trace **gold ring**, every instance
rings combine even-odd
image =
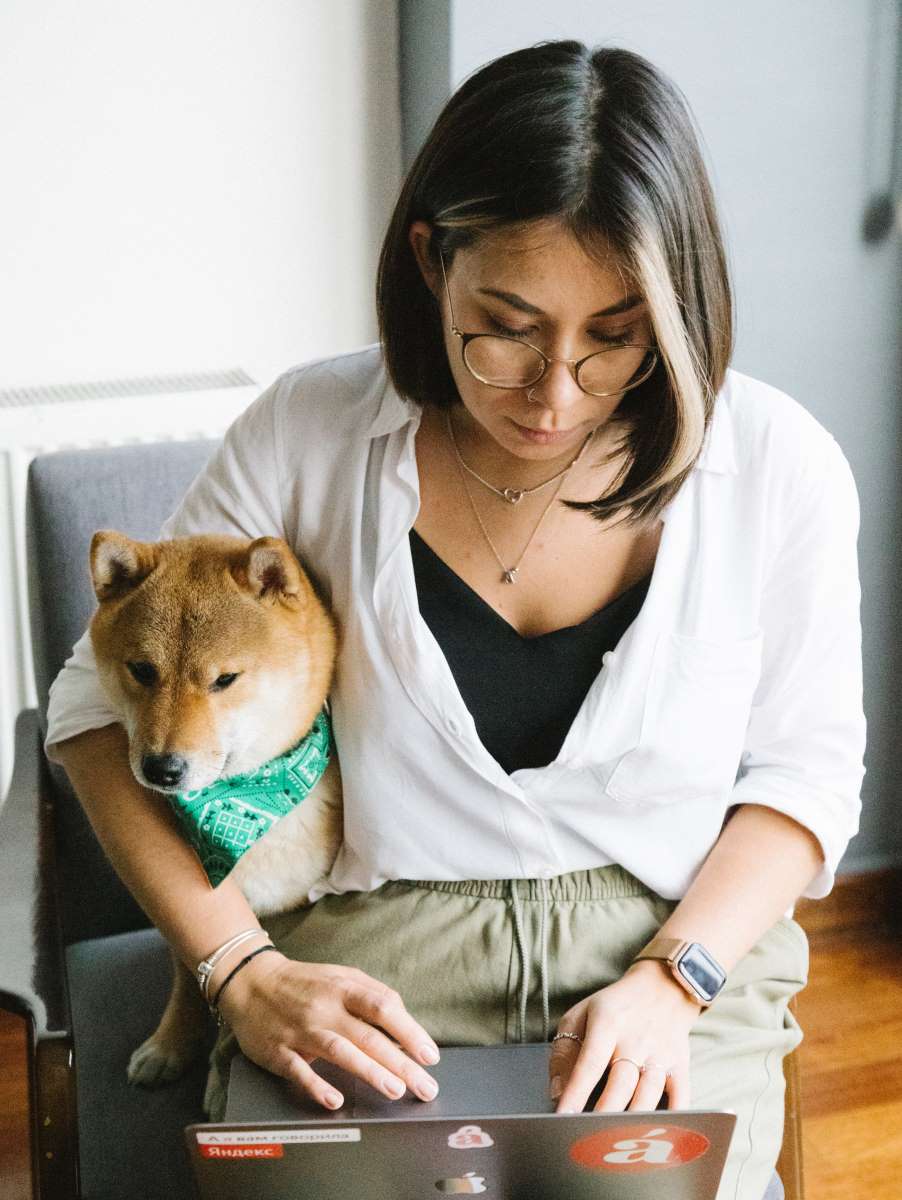
[[[571,1032],[559,1032],[550,1040],[553,1042],[559,1039],[570,1039],[581,1043],[582,1039],[578,1034]]]
[[[612,1060],[610,1065],[612,1066],[619,1062],[624,1061],[632,1063],[641,1074],[643,1070],[642,1065],[628,1057],[622,1056]]]

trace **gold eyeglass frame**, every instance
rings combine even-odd
[[[451,332],[460,339],[462,362],[470,374],[482,384],[504,390],[516,390],[533,387],[543,378],[551,362],[565,362],[578,387],[586,394],[602,398],[620,395],[638,386],[649,378],[657,365],[659,357],[657,347],[630,344],[629,348],[646,350],[651,356],[647,371],[638,379],[615,391],[600,393],[589,391],[579,381],[579,370],[589,359],[621,349],[617,347],[595,351],[578,360],[556,359],[549,357],[538,347],[522,339],[501,334],[464,332],[456,325],[451,297],[444,265],[443,252],[439,250],[440,263],[451,316]],[[466,355],[467,345],[479,338],[494,338],[530,348],[543,360],[541,369],[535,379],[512,386],[492,382],[478,375],[468,363]]]

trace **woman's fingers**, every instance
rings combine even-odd
[[[346,987],[344,1003],[348,1012],[384,1030],[417,1062],[433,1065],[439,1060],[439,1052],[432,1039],[418,1022],[408,1012],[399,993],[383,985],[373,986],[366,983],[351,983]]]
[[[549,1060],[549,1093],[552,1099],[558,1099],[561,1095],[567,1082],[571,1077],[574,1065],[579,1054],[582,1043],[580,1034],[580,1041],[568,1037],[552,1041],[552,1048]]]
[[[337,1109],[344,1101],[344,1096],[334,1087],[319,1076],[301,1055],[285,1049],[283,1055],[270,1069],[297,1086],[319,1104],[331,1109]]]
[[[641,1060],[628,1059],[624,1056],[615,1055],[611,1063],[607,1082],[592,1111],[604,1112],[624,1111],[642,1081]]]
[[[397,1085],[409,1087],[421,1099],[427,1101],[433,1099],[438,1091],[438,1086],[424,1069],[411,1061],[403,1052],[399,1046],[378,1029],[355,1018],[348,1018],[348,1025],[341,1028],[351,1042],[378,1064],[385,1068],[379,1076],[381,1081],[376,1086],[392,1099],[398,1096]]]
[[[673,1066],[670,1077],[666,1081],[665,1089],[668,1099],[668,1108],[672,1110],[689,1108],[691,1103],[691,1084],[689,1064],[688,1063]]]
[[[670,1081],[668,1077],[668,1069],[663,1065],[651,1060],[646,1060],[638,1085],[628,1106],[628,1111],[651,1111],[655,1110]]]
[[[593,1037],[590,1032],[580,1047],[568,1078],[563,1078],[564,1086],[556,1112],[582,1112],[591,1092],[604,1072],[613,1053],[614,1046],[613,1039],[600,1034]]]

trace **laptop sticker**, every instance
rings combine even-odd
[[[279,1144],[254,1144],[252,1145],[201,1145],[199,1149],[202,1157],[210,1159],[231,1160],[253,1160],[282,1158],[284,1154],[283,1146]]]
[[[653,1126],[644,1131],[633,1125],[605,1129],[582,1138],[571,1144],[568,1155],[573,1162],[585,1169],[635,1173],[681,1166],[702,1156],[710,1147],[710,1140],[698,1131],[682,1126]]]
[[[465,1125],[448,1136],[448,1144],[450,1148],[468,1149],[493,1146],[494,1142],[491,1136],[485,1132],[477,1125]]]
[[[212,1132],[201,1130],[196,1133],[197,1143],[201,1146],[216,1146],[268,1144],[335,1143],[360,1142],[361,1138],[360,1128],[337,1128],[327,1127],[322,1129],[253,1131],[241,1130]]]
[[[435,1186],[438,1191],[450,1194],[472,1194],[486,1192],[485,1177],[478,1176],[470,1170],[462,1177],[445,1179],[436,1181]]]

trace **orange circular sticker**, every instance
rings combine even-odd
[[[684,1165],[703,1155],[711,1145],[709,1139],[695,1130],[681,1126],[650,1125],[647,1129],[634,1124],[605,1129],[582,1138],[571,1145],[568,1156],[574,1163],[587,1169],[635,1173]]]

